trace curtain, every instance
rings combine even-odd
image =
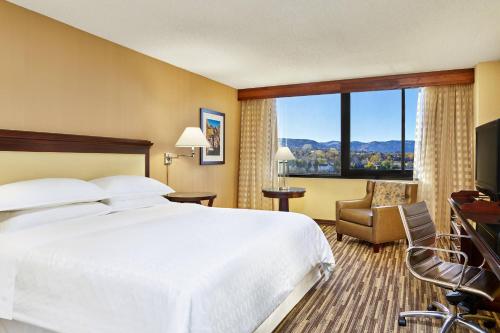
[[[418,195],[420,200],[425,200],[433,217],[439,232],[449,232],[450,210],[447,200],[453,192],[464,189],[472,189],[474,185],[474,142],[473,85],[453,85],[449,86],[427,87],[422,89],[419,95],[415,138],[414,177],[419,182]]]
[[[257,100],[246,100],[241,103],[241,126],[240,149],[239,179],[238,192],[238,208],[265,209],[273,209],[273,203],[272,199],[262,197],[262,187],[272,187],[276,185],[277,177],[277,168],[274,158],[275,153],[278,147],[277,128],[276,99],[259,99]]]

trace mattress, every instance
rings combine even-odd
[[[169,204],[143,209],[138,209],[96,217],[67,220],[0,236],[0,317],[62,333],[97,332],[252,332],[282,303],[308,272],[320,266],[328,273],[335,266],[330,246],[316,223],[304,215],[291,213],[215,208],[189,204]]]

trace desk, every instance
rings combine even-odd
[[[498,215],[480,214],[462,211],[459,206],[464,203],[470,202],[470,199],[456,199],[448,198],[452,210],[452,214],[456,217],[456,221],[470,238],[470,242],[475,246],[473,247],[468,246],[467,241],[463,241],[462,251],[466,252],[470,259],[470,265],[477,265],[481,263],[483,258],[490,269],[497,277],[500,281],[500,255],[497,248],[496,250],[491,244],[491,240],[486,237],[484,232],[480,231],[489,227],[498,228],[500,225],[500,216]]]

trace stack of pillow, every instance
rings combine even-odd
[[[114,212],[154,206],[160,204],[165,204],[170,202],[162,196],[174,192],[169,186],[150,178],[135,176],[113,176],[96,179],[88,182],[82,180],[66,178],[50,178],[22,181],[0,186],[0,232],[14,231],[57,221],[83,217],[103,215]]]
[[[174,192],[172,188],[154,179],[137,176],[122,176],[111,176],[92,180],[90,183],[94,184],[105,191],[110,196],[102,201],[111,207],[113,212],[155,206],[169,201],[163,197],[168,194]]]

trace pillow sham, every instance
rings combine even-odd
[[[107,199],[102,202],[109,206],[112,212],[116,212],[129,210],[141,208],[145,208],[154,206],[159,205],[170,204],[170,201],[159,195],[153,195],[155,196],[150,196],[131,198],[126,198],[122,197]]]
[[[87,202],[93,202],[109,198],[108,194],[96,185],[79,179],[63,178],[45,178],[16,182],[0,186],[0,211],[8,211],[57,206],[74,203]]]
[[[174,192],[174,190],[168,186],[154,179],[141,176],[118,175],[116,176],[105,177],[91,180],[91,182],[107,192],[110,196],[110,198],[120,197],[129,198],[133,198],[149,196],[154,196],[152,195],[161,196]]]
[[[94,202],[90,203],[82,203],[46,208],[39,208],[24,210],[5,212],[0,212],[0,233],[15,231],[38,226],[63,220],[67,220],[76,218],[85,217],[104,215],[111,212],[111,208],[103,203]]]

